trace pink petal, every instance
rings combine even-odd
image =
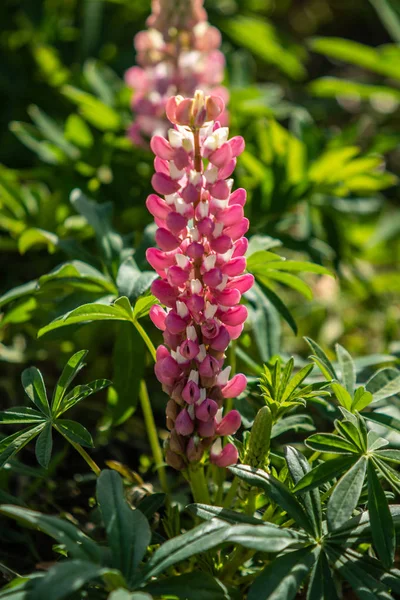
[[[245,376],[241,373],[236,375],[230,380],[228,382],[222,389],[222,395],[226,398],[235,398],[241,394],[246,388],[247,384],[247,380]]]

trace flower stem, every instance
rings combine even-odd
[[[239,480],[236,476],[231,484],[230,488],[227,494],[223,503],[223,508],[229,509],[230,508],[233,501],[236,493],[239,486]]]
[[[73,442],[70,438],[66,438],[69,443],[73,446],[86,462],[91,469],[95,474],[98,478],[101,472],[100,468],[79,443]]]
[[[140,401],[147,432],[152,452],[159,478],[161,486],[164,492],[168,494],[168,486],[162,451],[160,444],[152,409],[145,381],[141,379],[139,393]]]
[[[138,321],[139,320],[133,319],[133,323],[135,327],[145,343],[150,352],[151,355],[154,361],[156,361],[156,350],[151,340],[146,332],[142,326]]]
[[[193,467],[191,466],[188,471],[189,479],[193,497],[196,503],[211,504],[208,488],[206,480],[204,473],[204,467],[202,466]]]

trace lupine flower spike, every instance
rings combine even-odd
[[[152,284],[152,292],[166,308],[156,305],[150,311],[151,320],[163,333],[165,345],[158,347],[155,373],[169,397],[166,410],[167,427],[171,431],[165,460],[176,469],[186,469],[189,463],[200,461],[209,447],[211,462],[222,467],[237,463],[238,455],[236,448],[229,443],[223,447],[221,438],[235,433],[241,425],[240,415],[235,409],[224,415],[224,399],[237,397],[246,387],[246,378],[242,373],[230,378],[230,366],[224,368],[225,352],[231,340],[239,337],[247,316],[247,308],[240,303],[241,295],[253,286],[253,275],[245,273],[247,240],[244,236],[250,224],[242,211],[247,197],[244,189],[232,190],[233,181],[230,177],[235,167],[237,157],[244,149],[243,137],[228,138],[229,130],[217,121],[224,108],[224,102],[218,96],[206,96],[198,90],[193,98],[187,99],[177,96],[169,99],[166,106],[167,116],[174,127],[169,130],[168,137],[154,136],[150,145],[156,157],[152,184],[156,193],[147,198],[146,204],[157,225],[156,240],[158,247],[147,250],[147,260],[161,277]]]
[[[136,145],[146,145],[153,134],[166,135],[169,125],[165,117],[165,108],[168,98],[176,94],[191,98],[197,88],[207,93],[214,93],[228,100],[228,91],[221,84],[223,79],[225,63],[224,56],[219,50],[221,39],[219,31],[207,23],[207,15],[203,7],[203,0],[153,0],[152,13],[147,22],[148,30],[139,32],[133,41],[137,52],[137,66],[130,68],[125,75],[126,84],[133,88],[132,109],[135,115],[135,119],[128,132],[129,136]],[[220,117],[220,121],[227,118],[225,114]]]

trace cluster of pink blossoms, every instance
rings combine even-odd
[[[152,13],[147,22],[149,29],[138,33],[133,41],[137,52],[137,66],[130,68],[125,75],[125,81],[134,91],[132,99],[132,109],[135,115],[135,119],[128,132],[129,136],[136,145],[144,145],[154,133],[165,136],[169,125],[165,118],[165,108],[168,98],[176,94],[188,97],[192,97],[196,89],[201,89],[207,93],[212,92],[227,100],[228,92],[221,84],[223,78],[225,62],[223,54],[219,50],[221,39],[219,31],[207,23],[207,15],[203,7],[203,0],[153,0]],[[222,119],[227,119],[225,114]]]
[[[155,304],[150,311],[151,320],[163,333],[165,345],[158,347],[155,374],[170,398],[167,405],[167,426],[170,431],[166,456],[167,463],[178,469],[187,468],[188,463],[201,460],[205,450],[210,448],[210,461],[219,466],[227,466],[237,462],[238,452],[230,442],[223,447],[221,438],[235,433],[241,425],[240,414],[235,409],[223,415],[224,399],[236,397],[245,390],[247,381],[242,373],[230,378],[230,367],[223,367],[226,350],[231,340],[239,337],[247,316],[247,308],[240,303],[241,295],[253,286],[254,276],[245,273],[248,241],[244,236],[250,226],[242,211],[247,197],[244,189],[232,190],[233,181],[230,177],[236,165],[236,158],[244,150],[244,139],[239,136],[228,139],[229,130],[217,120],[224,108],[223,100],[216,96],[206,96],[198,90],[191,100],[179,96],[170,98],[166,106],[167,118],[176,126],[168,131],[168,140],[161,136],[153,136],[150,145],[156,157],[152,184],[156,193],[147,198],[146,204],[158,227],[155,238],[159,248],[148,248],[147,260],[161,277],[152,284],[152,292],[167,309]]]

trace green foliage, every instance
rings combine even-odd
[[[88,351],[83,350],[73,355],[66,365],[56,385],[51,404],[49,403],[42,375],[36,367],[31,367],[23,371],[21,379],[26,394],[38,410],[23,406],[8,409],[0,413],[0,423],[7,424],[30,424],[28,427],[1,440],[0,445],[0,466],[2,467],[19,451],[37,436],[36,449],[36,457],[38,462],[43,468],[48,469],[52,453],[52,432],[53,428],[74,446],[79,445],[91,447],[93,443],[91,435],[83,425],[75,421],[60,418],[67,410],[92,394],[105,388],[111,384],[110,380],[103,379],[77,386],[68,392],[68,388],[83,366],[83,361]]]

